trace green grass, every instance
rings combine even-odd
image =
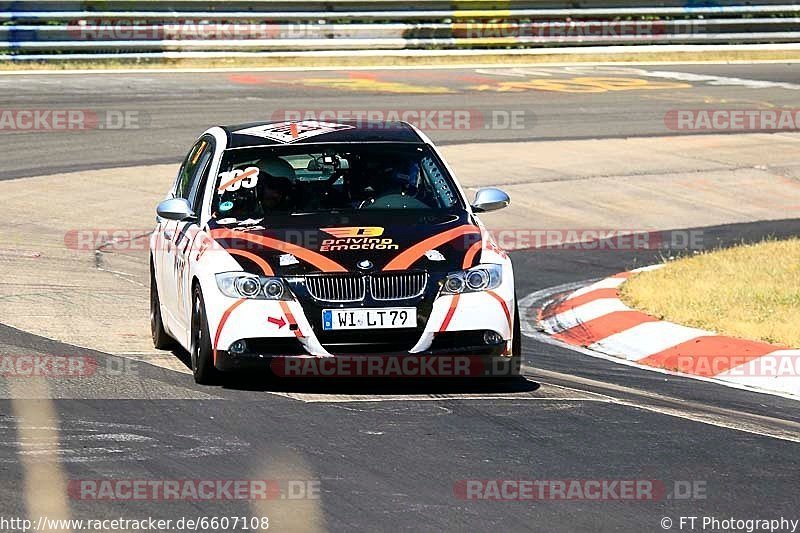
[[[663,268],[638,274],[623,285],[621,293],[623,301],[628,305],[657,317],[689,326],[712,330],[732,336],[775,343],[800,349],[800,238],[781,241],[771,240],[752,245],[744,245],[668,262]]]

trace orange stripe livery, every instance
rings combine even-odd
[[[214,363],[216,363],[217,355],[217,348],[220,337],[224,327],[232,312],[246,300],[244,299],[240,299],[230,306],[223,314],[218,325],[214,340],[213,347],[213,357]]]
[[[450,305],[445,317],[439,330],[439,332],[445,332],[450,323],[457,307],[460,296],[461,295],[457,294],[453,296]]]
[[[285,301],[279,301],[282,310],[286,317],[291,330],[292,330],[297,338],[301,338],[303,336],[287,302]]]
[[[314,266],[324,272],[348,272],[343,266],[325,256],[302,247],[287,242],[272,238],[254,235],[243,232],[237,232],[225,229],[216,229],[211,231],[212,238],[218,238],[241,239],[283,252],[291,254],[300,259]]]
[[[466,252],[462,266],[462,268],[466,269],[471,267],[475,256],[482,248],[482,244],[479,240],[471,246]]]
[[[430,250],[464,235],[475,233],[480,233],[479,228],[473,225],[465,224],[430,237],[412,246],[399,254],[386,265],[383,270],[403,270],[407,269],[424,255],[426,251]]]
[[[234,249],[225,250],[232,255],[237,255],[243,257],[252,261],[258,265],[266,276],[273,276],[274,272],[268,263],[262,258],[250,252],[242,250]]]

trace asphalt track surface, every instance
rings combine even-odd
[[[142,364],[117,376],[101,374],[86,380],[51,380],[52,405],[61,427],[60,460],[68,479],[239,479],[279,477],[282,471],[320,481],[321,499],[310,502],[273,501],[271,530],[391,531],[662,531],[661,518],[670,517],[677,531],[679,516],[755,519],[798,518],[795,494],[800,472],[800,418],[795,401],[634,368],[527,338],[523,342],[526,380],[495,389],[480,383],[275,383],[241,379],[219,387],[198,387],[185,375]],[[517,138],[590,138],[666,134],[662,114],[676,102],[650,98],[656,90],[571,94],[536,91],[486,95],[465,91],[441,95],[378,93],[292,85],[231,82],[229,73],[0,77],[0,103],[9,108],[48,107],[147,110],[153,120],[145,132],[133,130],[70,135],[48,132],[2,133],[4,179],[66,170],[175,160],[207,124],[259,118],[253,110],[326,105],[363,105],[366,97],[375,107],[448,105],[489,109],[522,109],[536,117],[534,129],[522,131],[433,132],[437,142],[490,141]],[[699,482],[704,491],[688,499],[671,496],[655,501],[465,501],[454,495],[457,482],[469,479],[608,480],[660,480],[671,491],[676,481]],[[520,296],[562,284],[588,280],[658,261],[658,252],[544,250],[512,253]],[[69,501],[72,518],[236,516],[257,514],[248,502]],[[24,479],[37,454],[18,439],[19,421],[12,400],[0,400],[0,516],[28,515]],[[791,106],[798,99],[795,89],[696,84],[681,93],[687,98],[715,98]],[[707,246],[800,234],[800,220],[703,228]],[[102,365],[124,365],[113,357],[71,347],[0,325],[0,345],[4,353],[83,354],[96,357]],[[789,83],[800,83],[800,70],[790,65],[760,66],[659,66],[663,70]],[[419,75],[437,86],[460,86],[455,77],[475,75],[466,70],[392,74],[407,81]],[[346,73],[305,73],[305,77],[349,77]]]
[[[676,65],[605,67],[592,66],[480,69],[285,72],[146,74],[0,75],[0,102],[8,109],[58,109],[83,110],[102,119],[112,113],[106,128],[62,134],[0,130],[3,149],[2,179],[87,169],[174,162],[181,159],[195,138],[211,124],[233,124],[284,116],[281,111],[348,113],[354,110],[467,112],[471,118],[468,129],[423,128],[439,144],[557,139],[581,139],[682,134],[668,126],[664,116],[671,110],[709,107],[755,109],[794,108],[799,98],[800,82],[796,65],[772,64],[768,65]],[[714,77],[705,81],[680,81],[688,74]],[[125,113],[136,118],[120,129],[118,116]],[[511,112],[520,113],[517,128],[507,125]],[[530,81],[538,90],[506,84]]]

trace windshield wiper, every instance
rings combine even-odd
[[[305,216],[309,215],[328,214],[341,214],[343,210],[337,209],[332,209],[330,210],[321,210],[305,212],[291,212],[289,216]]]

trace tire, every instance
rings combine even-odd
[[[151,261],[150,268],[150,324],[152,341],[155,348],[161,350],[167,350],[175,347],[175,342],[165,330],[160,309],[160,302],[153,264]]]
[[[213,352],[205,310],[204,301],[200,287],[196,286],[193,291],[192,306],[191,335],[190,351],[192,372],[196,383],[204,385],[218,384],[220,378],[219,371],[214,367]]]
[[[512,375],[516,377],[521,376],[522,349],[521,344],[522,337],[521,332],[521,324],[518,304],[515,296],[515,315],[513,329],[512,352],[511,358],[512,364]]]

